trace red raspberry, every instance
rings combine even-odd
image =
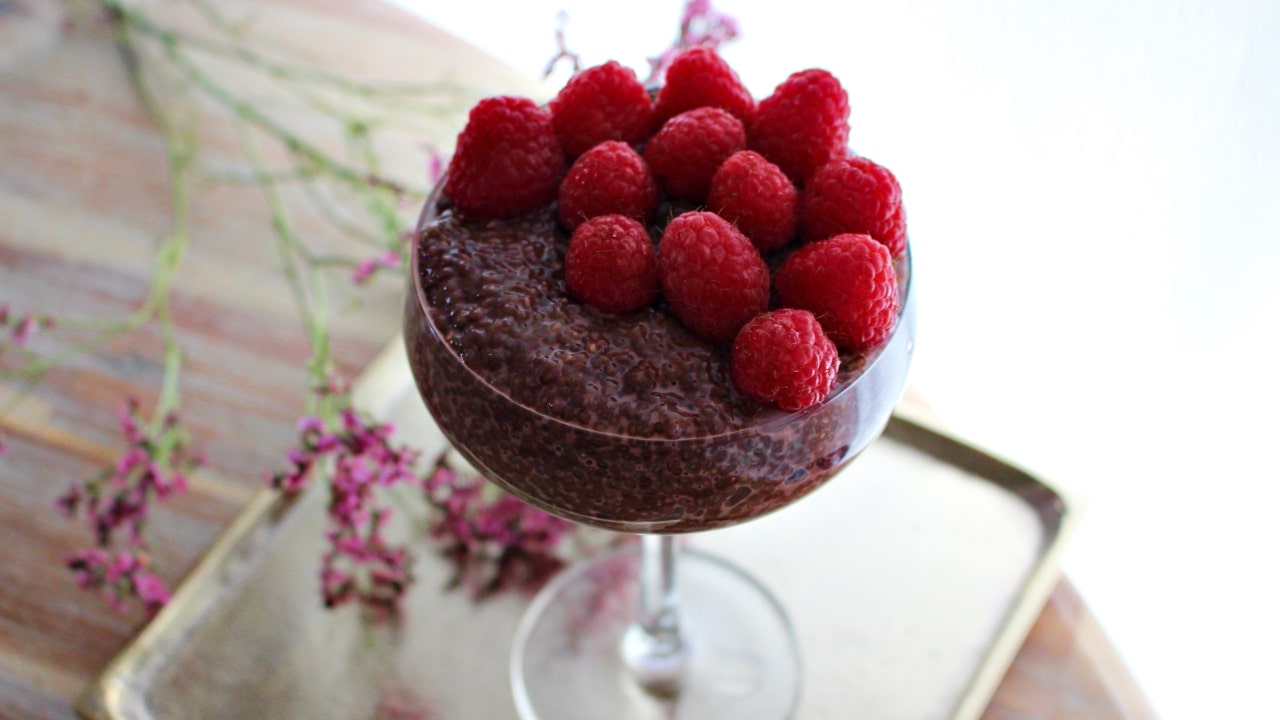
[[[583,153],[572,165],[559,187],[558,200],[558,215],[562,226],[571,231],[588,218],[609,214],[621,214],[645,223],[657,206],[660,199],[657,184],[645,161],[628,145],[620,141],[606,141]]]
[[[608,140],[619,140],[633,144],[639,143],[648,135],[653,123],[653,110],[649,94],[632,69],[623,66],[614,60],[604,64],[586,69],[574,75],[549,104],[553,125],[563,150],[570,159],[575,158],[601,142]]]
[[[798,193],[786,175],[776,166],[757,153],[748,150],[735,153],[722,164],[713,177],[707,202],[708,208],[736,225],[763,254],[787,244],[795,234]]]
[[[688,329],[709,342],[729,341],[747,321],[768,308],[770,273],[763,260],[747,238],[734,226],[714,213],[698,211],[681,214],[667,225],[658,247],[658,272],[662,288],[672,311]]]
[[[685,51],[674,58],[666,71],[664,84],[659,90],[654,108],[655,122],[660,124],[679,114],[696,108],[710,106],[723,108],[745,124],[751,121],[755,108],[755,101],[736,74],[714,50],[704,47],[696,47]]]
[[[798,185],[803,186],[809,176],[832,157],[844,154],[847,145],[849,130],[849,106],[847,94],[837,79],[826,70],[812,69],[795,73],[776,88],[774,93],[760,102],[749,133],[749,146],[776,164]]]
[[[728,157],[746,147],[745,128],[738,119],[720,108],[703,107],[680,114],[670,119],[645,147],[644,158],[663,187],[669,194],[699,202],[706,199],[714,173]]]
[[[817,404],[823,400],[835,384],[839,365],[838,351],[813,314],[805,310],[784,308],[756,316],[743,327],[735,339],[730,360],[730,378],[741,393],[759,402],[775,405],[784,410],[794,412]]]
[[[877,345],[888,337],[896,322],[898,314],[898,290],[893,262],[886,247],[867,235],[841,234],[829,239],[805,245],[788,257],[775,274],[774,283],[781,305],[809,310],[818,318],[836,346],[844,350],[861,351]]]
[[[814,174],[805,189],[801,202],[801,234],[807,240],[817,240],[843,233],[858,233],[870,235],[885,245],[894,257],[901,255],[907,246],[905,220],[899,184],[890,171],[865,158],[848,157],[833,159]]]
[[[565,260],[565,279],[567,288],[573,296],[591,306],[610,313],[623,313],[638,309],[652,302],[657,292],[657,272],[653,243],[644,226],[632,218],[614,214],[594,217],[579,225],[571,237]]]
[[[487,217],[515,215],[552,200],[565,169],[565,159],[554,134],[549,113],[525,98],[501,96],[483,99],[471,110],[467,125],[458,137],[456,150],[449,166],[445,192],[462,212]]]

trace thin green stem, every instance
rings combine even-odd
[[[333,369],[329,328],[327,323],[316,323],[311,338],[312,354],[307,363],[308,374],[312,387],[312,392],[306,401],[309,412],[331,421],[349,402],[349,397],[329,392],[329,384]],[[322,283],[318,295],[322,298],[318,306],[318,313],[327,318],[328,306]]]
[[[127,332],[135,330],[146,324],[152,317],[153,310],[149,298],[141,307],[129,316],[106,327],[86,340],[76,343],[59,353],[39,359],[29,364],[0,374],[0,380],[20,379],[29,379],[38,382],[51,370],[72,359],[112,341]]]
[[[298,168],[290,170],[265,170],[261,173],[253,172],[245,172],[241,169],[225,170],[206,170],[202,175],[202,179],[208,182],[225,185],[244,186],[254,186],[269,183],[277,184],[292,183],[301,184],[313,182],[320,175],[318,171]]]
[[[267,176],[264,158],[254,130],[245,118],[237,118],[236,126],[250,164],[259,178],[269,204],[278,256],[312,348],[312,354],[307,363],[308,375],[313,388],[317,388],[308,399],[308,411],[330,419],[337,412],[325,403],[326,393],[319,389],[326,386],[331,366],[328,324],[328,307],[326,285],[317,268],[298,239],[289,220],[285,204],[276,183]],[[299,257],[303,257],[304,263],[299,263]]]
[[[363,174],[332,159],[313,145],[294,134],[257,108],[235,95],[202,70],[176,43],[162,43],[166,54],[190,81],[219,103],[238,116],[258,127],[281,142],[288,151],[305,159],[310,163],[323,168],[337,178],[354,188],[363,186],[382,187],[397,193],[411,192],[418,195],[425,195],[425,190],[418,188],[408,188],[400,183],[383,177]]]
[[[146,25],[146,32],[158,35],[168,35],[191,47],[240,60],[245,64],[258,68],[268,75],[281,80],[309,82],[326,85],[355,96],[370,98],[379,96],[408,97],[440,94],[448,96],[455,95],[460,88],[453,83],[443,82],[427,84],[389,84],[361,83],[317,67],[288,62],[273,58],[240,44],[229,45],[198,36],[159,28],[139,14],[137,19]],[[232,23],[210,3],[203,0],[191,0],[190,4],[197,8],[215,27],[229,37],[237,37],[244,28]]]
[[[166,147],[171,177],[171,192],[174,217],[174,230],[162,245],[158,253],[151,298],[155,311],[155,318],[161,329],[164,341],[164,372],[160,392],[152,419],[153,430],[158,431],[166,416],[179,408],[180,401],[179,384],[183,357],[170,307],[173,285],[182,262],[190,235],[190,189],[195,148],[193,127],[177,128],[171,117],[164,123]]]
[[[364,199],[370,212],[380,222],[384,237],[388,239],[387,246],[393,246],[397,242],[402,225],[394,206],[385,193],[374,192],[372,188],[357,188],[357,193]],[[354,151],[363,159],[371,175],[380,173],[380,162],[367,129],[362,124],[348,127],[348,137]]]
[[[377,247],[382,246],[383,240],[379,235],[371,232],[366,228],[356,224],[347,218],[341,217],[335,209],[339,205],[332,198],[323,196],[320,190],[320,183],[310,182],[301,185],[308,199],[316,211],[335,228],[347,235],[365,244]]]
[[[297,257],[300,245],[293,232],[285,205],[276,182],[270,175],[266,167],[261,148],[256,136],[245,118],[238,117],[234,123],[251,168],[263,190],[269,206],[277,256],[294,300],[299,317],[309,334],[316,323],[316,316],[308,299],[308,289],[304,284]]]

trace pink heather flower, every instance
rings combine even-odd
[[[433,187],[440,181],[448,164],[449,156],[433,144],[425,143],[422,146],[427,155],[426,164],[426,175],[429,185]]]
[[[562,538],[573,531],[573,525],[567,521],[550,515],[503,492],[487,500],[485,489],[492,489],[482,477],[464,478],[444,465],[438,465],[423,483],[424,496],[437,513],[428,526],[428,536],[442,544],[442,551],[455,565],[454,584],[466,585],[475,597],[482,597],[509,588],[531,590],[539,586],[564,564],[558,552]]]
[[[352,282],[358,285],[365,284],[377,272],[382,269],[395,269],[399,267],[401,262],[401,254],[399,250],[387,250],[379,255],[362,261],[357,265],[352,274]]]
[[[0,329],[9,329],[9,338],[16,346],[25,346],[40,329],[52,327],[55,323],[53,317],[30,314],[15,316],[8,303],[0,305]]]
[[[112,477],[113,481],[117,481],[122,485],[128,476],[134,468],[144,466],[148,463],[149,457],[148,451],[135,445],[117,460],[115,473]]]
[[[139,401],[133,397],[128,397],[124,405],[117,409],[117,420],[127,442],[131,445],[139,445],[146,438],[140,429],[138,416],[139,408]]]
[[[185,490],[190,473],[202,463],[202,458],[188,448],[188,438],[176,414],[166,415],[158,429],[144,429],[137,400],[130,397],[117,413],[117,420],[127,443],[126,449],[116,461],[93,478],[72,485],[56,502],[57,508],[71,519],[83,517],[93,532],[95,547],[77,552],[66,563],[81,587],[100,590],[113,606],[123,609],[131,597],[139,602],[152,614],[167,602],[169,595],[164,583],[149,570],[147,556],[140,551],[146,547],[143,531],[153,503]],[[120,551],[113,549],[121,542],[128,549]]]
[[[391,511],[384,506],[380,491],[400,483],[417,481],[413,468],[419,454],[407,447],[391,445],[393,426],[369,420],[348,406],[338,413],[335,427],[318,417],[304,417],[298,424],[300,446],[288,452],[290,468],[271,477],[273,486],[285,493],[296,493],[305,487],[317,465],[326,463],[333,469],[329,482],[328,528],[326,535],[329,546],[322,560],[320,576],[322,598],[327,608],[354,602],[380,615],[389,615],[397,609],[399,599],[412,582],[411,559],[406,548],[392,545],[383,534]]]
[[[297,422],[296,428],[299,433],[304,436],[316,436],[325,433],[325,425],[324,420],[316,416],[305,416]]]
[[[78,585],[85,587],[89,587],[101,581],[105,574],[105,568],[110,564],[108,554],[100,549],[81,550],[68,559],[68,564]]]
[[[341,397],[349,394],[351,390],[351,384],[346,378],[335,372],[327,374],[325,385],[317,390],[322,394],[330,396]]]
[[[740,33],[739,22],[732,16],[713,9],[711,0],[687,0],[682,18],[679,35],[673,45],[657,57],[648,59],[652,70],[646,84],[653,84],[662,78],[671,62],[681,51],[695,47],[707,47],[716,49],[737,38]]]
[[[0,433],[0,456],[5,455],[8,451],[8,446],[4,439],[3,433]]]
[[[135,574],[134,582],[137,595],[145,606],[159,608],[167,604],[171,597],[171,593],[165,584],[155,574]]]
[[[130,598],[139,599],[148,615],[154,615],[167,603],[171,596],[169,590],[162,580],[150,570],[148,557],[143,553],[122,552],[114,554],[100,548],[78,551],[65,561],[79,585],[88,590],[97,591],[115,608],[122,611],[126,609]]]
[[[38,329],[38,322],[34,316],[28,315],[20,320],[13,331],[13,341],[19,345],[25,345]]]
[[[358,285],[366,283],[377,270],[379,266],[376,258],[370,258],[359,262],[353,271],[351,276],[352,282]]]
[[[66,517],[71,518],[75,517],[81,505],[85,500],[83,491],[80,487],[74,486],[55,501],[55,505]]]
[[[328,420],[311,415],[298,421],[299,445],[287,452],[288,468],[271,476],[272,486],[285,493],[299,493],[310,481],[316,467],[329,468],[326,545],[319,573],[321,595],[326,608],[355,603],[378,619],[390,617],[399,609],[399,601],[413,582],[412,559],[407,548],[390,543],[385,533],[392,510],[384,505],[385,490],[407,482],[421,488],[429,506],[436,510],[427,528],[428,536],[442,544],[442,553],[456,564],[455,584],[466,584],[477,598],[509,587],[529,589],[540,584],[562,565],[560,540],[574,529],[572,524],[529,506],[511,496],[498,493],[481,478],[460,475],[439,464],[425,477],[415,474],[418,452],[392,443],[393,426],[371,420],[348,406]],[[326,394],[343,384],[332,381],[319,392]]]

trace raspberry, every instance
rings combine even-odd
[[[898,294],[895,271],[888,249],[868,235],[842,234],[829,239],[805,245],[788,257],[775,274],[774,283],[780,301],[783,306],[809,310],[817,317],[836,346],[843,350],[862,351],[878,344],[887,338],[896,323],[898,312]]]
[[[571,237],[565,260],[565,280],[568,290],[574,297],[591,306],[610,313],[623,313],[638,309],[652,302],[657,293],[657,269],[652,240],[643,225],[631,218],[614,214],[594,217],[579,225]]]
[[[736,117],[745,124],[751,121],[755,108],[755,101],[736,74],[714,50],[704,47],[695,47],[681,53],[673,59],[666,72],[664,85],[659,89],[654,108],[655,122],[660,124],[679,114],[696,108],[709,106],[722,108]]]
[[[752,242],[761,253],[768,252],[786,245],[795,234],[798,193],[786,175],[776,166],[757,153],[748,150],[735,153],[722,164],[713,177],[707,202],[708,208],[736,225]]]
[[[849,107],[847,94],[837,79],[826,70],[812,69],[795,73],[776,88],[774,93],[761,101],[750,129],[749,147],[775,163],[798,185],[803,186],[807,178],[830,158],[844,153],[848,141],[849,127]]]
[[[746,148],[745,128],[738,119],[720,108],[703,107],[683,113],[672,118],[650,140],[644,149],[644,158],[663,187],[669,194],[699,202],[706,198],[715,172],[728,156]]]
[[[798,411],[821,402],[835,385],[839,363],[838,351],[813,314],[805,310],[784,308],[756,316],[743,327],[735,339],[730,360],[730,378],[741,393],[757,401],[774,405],[786,411]]]
[[[471,110],[467,125],[458,137],[456,150],[449,166],[445,192],[458,208],[464,212],[486,217],[515,215],[555,199],[557,185],[565,169],[565,159],[554,134],[549,113],[527,99],[506,96],[483,99]]]
[[[626,143],[619,141],[606,141],[585,152],[572,165],[559,187],[558,200],[558,215],[562,226],[571,231],[588,218],[609,214],[620,214],[645,222],[656,208],[659,201],[657,184],[644,160]]]
[[[767,308],[769,297],[769,271],[763,260],[747,238],[729,222],[712,212],[696,211],[680,215],[667,225],[658,247],[658,273],[662,288],[672,311],[685,326],[697,335],[711,342],[729,341],[747,321]]]
[[[894,257],[901,255],[907,244],[905,219],[898,182],[891,172],[871,161],[860,157],[833,159],[814,174],[805,189],[801,202],[801,233],[806,240],[817,240],[843,233],[868,234],[885,245]]]
[[[613,60],[604,64],[586,69],[574,75],[549,104],[553,125],[561,146],[570,159],[575,158],[601,142],[608,140],[619,140],[633,144],[641,142],[648,134],[653,124],[653,110],[648,92],[632,70]]]

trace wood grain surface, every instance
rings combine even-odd
[[[173,223],[163,141],[128,83],[125,69],[103,18],[58,0],[0,0],[0,301],[18,310],[101,318],[127,315],[145,301],[154,247]],[[0,422],[8,453],[0,458],[0,719],[72,719],[76,698],[146,621],[140,613],[119,613],[76,587],[62,564],[66,555],[90,543],[86,530],[53,510],[54,499],[72,483],[113,461],[122,446],[114,411],[131,394],[150,407],[162,375],[162,339],[154,329],[142,329],[65,363]],[[303,365],[309,349],[271,246],[269,210],[257,188],[197,182],[191,243],[172,303],[183,351],[182,414],[209,459],[187,493],[162,506],[150,525],[155,562],[165,580],[175,585],[283,458],[305,399]],[[467,99],[500,92],[539,94],[538,85],[440,31],[376,0],[236,0],[219,4],[230,17],[249,18],[254,38],[353,77],[390,82],[445,78],[461,85]],[[1102,632],[1068,582],[1061,582],[987,711],[992,720],[1047,718],[1146,718],[1150,711]],[[334,338],[339,365],[354,376],[398,330],[401,289],[395,281],[386,281],[335,300]],[[425,166],[424,140],[446,145],[462,121],[463,105],[426,127],[405,129],[389,139],[387,173],[421,184]],[[204,164],[244,166],[236,135],[224,111],[204,107]],[[325,221],[297,197],[289,197],[290,213],[299,228],[344,253],[360,250],[330,238]],[[41,355],[61,352],[86,336],[71,328],[39,334],[31,347]],[[288,120],[320,145],[337,142],[323,120],[294,107]],[[154,2],[152,12],[176,26],[191,26],[195,17],[170,3]]]

